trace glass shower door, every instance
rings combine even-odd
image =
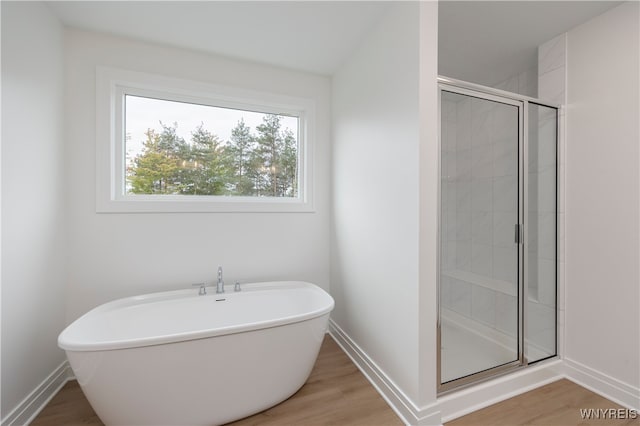
[[[557,109],[534,103],[528,103],[528,168],[527,179],[528,201],[526,222],[528,226],[526,250],[527,278],[527,296],[525,310],[525,354],[528,364],[554,356],[557,352],[556,331],[557,246],[556,242],[557,226],[556,222],[557,208]]]
[[[444,85],[441,91],[441,199],[440,226],[440,383],[445,391],[448,384],[456,386],[472,375],[493,374],[498,368],[509,368],[522,362],[522,340],[519,329],[519,294],[521,286],[520,266],[522,258],[520,225],[522,220],[519,153],[522,149],[522,102],[458,88],[449,92]]]

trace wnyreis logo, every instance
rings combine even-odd
[[[585,409],[579,409],[582,420],[604,420],[619,419],[623,420],[628,419],[637,419],[639,417],[638,411],[632,409],[620,408],[610,408],[606,409],[596,408],[589,408]]]

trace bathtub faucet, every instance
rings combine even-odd
[[[217,282],[216,293],[225,293],[224,288],[223,273],[222,266],[218,267],[217,278]]]

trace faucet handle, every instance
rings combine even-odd
[[[199,293],[198,293],[200,296],[205,295],[207,294],[206,289],[206,284],[204,283],[195,283],[191,285],[194,286],[199,286]]]
[[[236,280],[235,283],[234,288],[234,292],[238,292],[241,291],[240,283],[241,282]]]

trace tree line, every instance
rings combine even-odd
[[[202,123],[191,133],[190,142],[175,134],[178,124],[166,125],[161,122],[162,131],[151,129],[146,130],[142,150],[127,167],[128,192],[134,194],[226,195],[230,196],[297,197],[297,141],[291,129],[282,129],[281,118],[277,115],[264,115],[262,123],[255,128],[255,134],[242,118],[234,128],[228,141],[221,141],[218,136],[205,129]]]

